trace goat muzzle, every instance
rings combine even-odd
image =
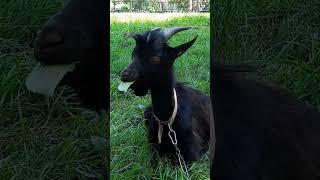
[[[126,82],[132,82],[138,79],[138,72],[133,68],[132,67],[130,64],[129,67],[122,72],[121,77],[121,81]]]

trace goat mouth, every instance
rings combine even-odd
[[[57,43],[55,44],[51,44],[47,46],[41,47],[36,47],[35,50],[39,52],[46,53],[53,53],[58,50],[61,49],[65,48],[64,47],[64,44],[62,43]]]
[[[118,87],[119,92],[120,91],[127,92],[130,87],[134,82],[121,82],[119,86]]]
[[[37,64],[29,75],[26,80],[26,83],[27,89],[33,92],[41,94],[48,96],[52,96],[55,90],[59,83],[67,73],[72,71],[75,67],[75,63],[67,65],[57,65],[47,66],[41,65],[41,63]]]
[[[141,97],[146,95],[148,93],[148,89],[149,89],[145,81],[141,79],[135,81],[134,82],[130,87],[130,89],[132,89],[135,95],[140,96],[141,96]]]
[[[42,64],[47,65],[68,64],[76,62],[81,61],[81,58],[76,57],[75,55],[71,55],[70,53],[60,52],[55,49],[52,47],[50,50],[50,51],[37,50],[36,48],[34,51],[34,56],[37,61]]]
[[[138,79],[134,81],[126,82],[122,81],[120,85],[118,86],[118,90],[126,93],[127,92],[131,90],[133,90],[134,94],[138,96],[143,96],[147,94],[148,90],[148,89],[144,81],[140,79]]]

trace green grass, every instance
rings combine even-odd
[[[108,156],[106,138],[107,140],[107,124],[105,118],[99,117],[96,113],[83,109],[79,108],[79,102],[72,96],[62,96],[62,94],[73,94],[69,88],[60,88],[55,96],[51,98],[46,98],[40,95],[33,94],[26,90],[24,83],[27,75],[35,64],[33,56],[33,51],[30,45],[34,38],[34,34],[48,18],[52,14],[62,7],[62,2],[59,0],[52,0],[44,1],[40,0],[28,1],[7,0],[0,2],[0,106],[0,179],[69,179],[77,177],[80,179],[86,179],[86,177],[95,176],[101,171],[105,171],[107,165],[106,160]],[[68,98],[73,103],[65,103]]]
[[[166,160],[158,158],[157,164],[151,164],[152,150],[147,142],[146,131],[143,118],[143,109],[139,109],[139,105],[147,106],[150,102],[150,95],[143,98],[128,94],[121,93],[116,89],[120,82],[120,75],[122,70],[128,65],[131,60],[131,53],[134,46],[134,42],[131,38],[127,43],[122,43],[126,33],[135,32],[141,32],[156,27],[189,26],[195,26],[199,29],[182,32],[171,39],[169,45],[174,46],[192,39],[196,34],[200,35],[195,43],[183,56],[178,59],[174,65],[178,80],[190,83],[190,86],[199,89],[208,94],[209,94],[209,49],[210,45],[209,38],[209,16],[193,16],[191,17],[184,17],[174,18],[170,20],[158,22],[142,20],[138,20],[129,22],[120,22],[114,19],[111,20],[111,83],[110,87],[111,105],[110,119],[111,147],[111,178],[116,179],[183,179],[183,174],[179,167],[176,167]],[[209,159],[207,154],[200,160],[194,163],[189,170],[191,179],[209,179]]]
[[[217,32],[218,36],[218,41],[217,46],[222,52],[223,61],[227,63],[245,63],[261,67],[258,75],[265,79],[275,80],[288,87],[293,94],[302,100],[310,103],[320,108],[320,15],[320,5],[319,1],[313,0],[308,1],[290,0],[273,0],[269,1],[263,0],[254,1],[248,0],[241,1],[227,0],[215,0],[212,4],[212,16],[213,30]]]

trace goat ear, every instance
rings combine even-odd
[[[197,38],[198,36],[195,37],[195,38],[190,41],[180,45],[174,48],[173,49],[173,53],[174,59],[178,58],[180,56],[190,48],[193,44]]]

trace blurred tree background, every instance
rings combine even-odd
[[[112,0],[110,3],[110,11],[113,12],[209,12],[209,0]]]

